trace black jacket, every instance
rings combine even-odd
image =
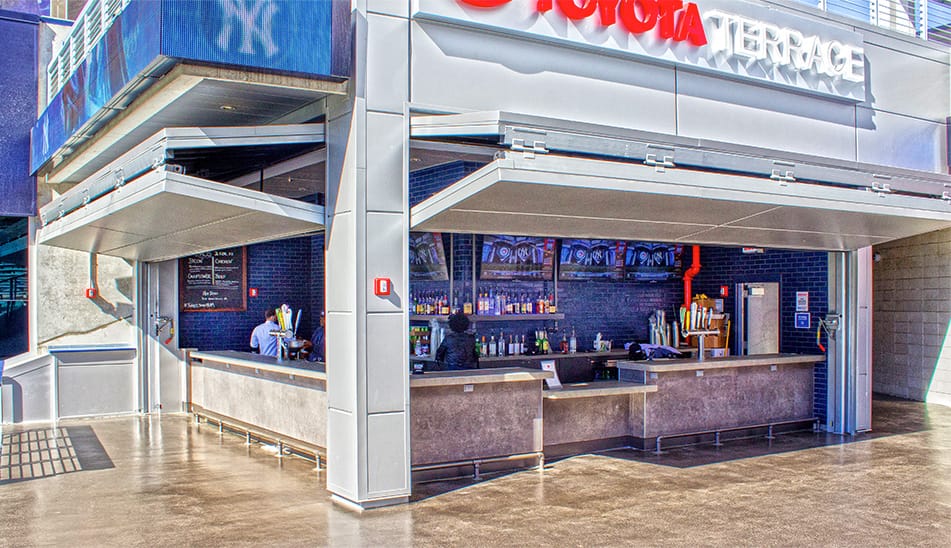
[[[464,333],[450,332],[441,343],[436,352],[435,370],[455,370],[479,368],[478,357],[475,348],[475,339],[472,334]]]

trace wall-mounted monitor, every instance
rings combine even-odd
[[[662,281],[681,277],[683,262],[682,264],[683,245],[677,244],[667,244],[636,242],[627,242],[624,257],[624,269],[625,279],[637,281]]]
[[[555,247],[555,239],[551,238],[499,235],[485,235],[483,241],[480,279],[487,280],[497,279],[504,280],[552,280],[553,270]]]
[[[623,271],[624,243],[612,240],[564,239],[562,243],[559,264],[559,279],[564,280],[621,279]]]
[[[449,280],[447,264],[441,233],[410,233],[409,243],[410,275],[411,281],[445,281]]]

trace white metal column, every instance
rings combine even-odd
[[[870,428],[870,357],[871,353],[870,270],[870,252],[866,258],[860,251],[829,253],[829,314],[826,318],[837,317],[838,322],[827,342],[828,372],[827,428],[832,432],[842,434],[853,434]],[[868,282],[861,282],[864,277]]]
[[[856,337],[856,381],[855,390],[856,394],[855,425],[856,431],[861,432],[870,430],[872,417],[872,396],[873,322],[873,255],[871,247],[864,247],[855,252],[857,276],[856,296],[857,300]]]
[[[409,7],[407,1],[379,2],[353,1],[354,61],[349,98],[328,98],[328,128],[326,265],[328,428],[328,487],[335,501],[359,509],[406,502],[411,491],[407,304],[408,288],[408,141]],[[374,278],[390,278],[392,294],[384,298],[373,294]]]

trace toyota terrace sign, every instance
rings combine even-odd
[[[694,2],[675,0],[416,0],[414,18],[470,27],[482,30],[586,48],[607,50],[657,62],[668,63],[856,102],[865,100],[865,62],[862,36],[850,30],[739,0],[705,0]]]

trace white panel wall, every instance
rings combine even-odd
[[[554,44],[425,21],[415,21],[412,26],[412,103],[419,108],[450,111],[499,110],[638,129],[840,159],[944,173],[947,169],[946,119],[950,111],[948,51],[919,40],[893,35],[883,30],[856,28],[866,39],[867,101],[858,104],[708,75],[668,65],[651,64],[569,44]],[[842,26],[841,18],[832,23],[815,10],[816,23]]]
[[[413,24],[412,102],[418,105],[430,105],[451,110],[499,110],[671,133],[676,129],[675,95],[675,74],[672,68],[637,63],[623,58],[484,33],[419,22]]]

